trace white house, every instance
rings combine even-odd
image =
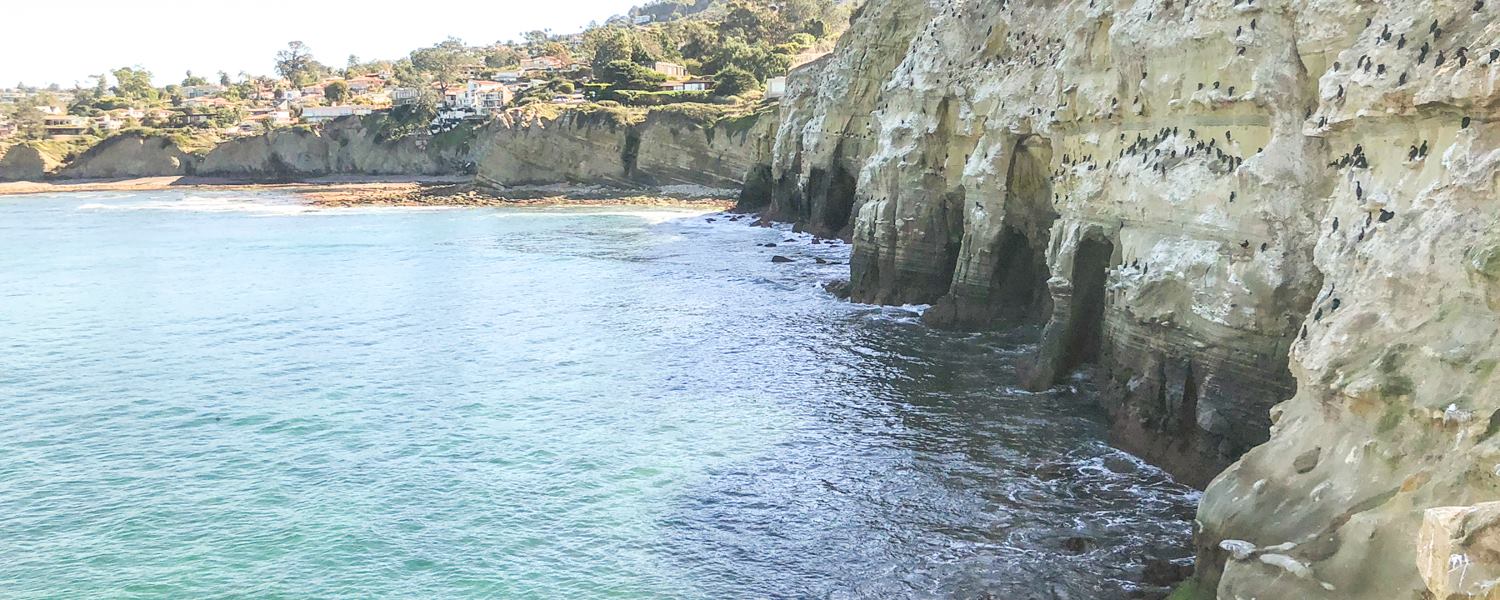
[[[351,115],[365,116],[372,113],[373,109],[367,106],[347,105],[343,106],[321,107],[303,107],[301,118],[304,123],[320,123]]]
[[[399,87],[390,89],[390,98],[394,106],[403,106],[415,104],[418,100],[420,95],[420,90],[413,88]]]
[[[701,78],[695,78],[682,82],[680,90],[685,91],[710,91],[714,84],[713,79]]]
[[[784,97],[786,93],[786,86],[787,80],[785,76],[780,76],[767,79],[765,96],[765,99],[778,99]]]

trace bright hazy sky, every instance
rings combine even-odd
[[[557,33],[577,32],[589,23],[624,13],[644,0],[364,0],[353,2],[323,0],[257,0],[246,2],[215,0],[79,0],[57,1],[17,0],[0,9],[5,25],[0,45],[0,87],[10,87],[19,82],[39,86],[54,82],[67,87],[115,67],[140,65],[151,71],[159,85],[181,81],[187,69],[215,81],[220,69],[237,78],[238,73],[272,74],[275,53],[293,39],[306,42],[319,62],[342,68],[352,53],[364,60],[404,57],[410,50],[454,36],[474,45],[521,38],[521,32],[547,28]]]

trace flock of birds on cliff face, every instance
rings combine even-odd
[[[1374,46],[1387,50],[1381,54],[1390,55],[1392,47],[1396,53],[1406,53],[1406,58],[1411,61],[1406,69],[1402,70],[1396,78],[1396,87],[1406,86],[1411,80],[1410,69],[1425,67],[1431,58],[1431,69],[1438,69],[1447,64],[1456,65],[1456,69],[1466,69],[1471,61],[1469,46],[1451,40],[1447,48],[1438,48],[1444,41],[1444,24],[1435,19],[1428,25],[1425,34],[1410,32],[1393,32],[1389,23],[1382,24],[1379,33],[1374,34]],[[1372,57],[1369,52],[1358,57],[1351,75],[1373,75],[1375,79],[1386,78],[1393,69],[1384,62],[1377,62],[1381,57]],[[1500,61],[1500,48],[1490,48],[1487,53],[1485,65],[1493,65]],[[1341,104],[1347,99],[1345,85],[1339,84],[1332,100]],[[1485,7],[1485,0],[1476,0],[1471,8],[1471,16],[1480,13]],[[1318,129],[1328,126],[1328,116],[1321,116],[1317,124]],[[1427,35],[1419,47],[1407,38],[1410,33],[1414,39]],[[1333,64],[1333,72],[1342,73],[1344,65],[1336,60]],[[1373,30],[1375,26],[1374,18],[1366,18],[1366,30]],[[1468,127],[1470,117],[1464,117],[1463,127]],[[1452,17],[1448,19],[1450,26],[1457,17]]]
[[[1410,84],[1412,68],[1425,67],[1431,59],[1431,68],[1465,69],[1471,63],[1500,64],[1500,49],[1490,49],[1482,60],[1470,55],[1470,46],[1457,43],[1446,30],[1460,15],[1432,21],[1424,34],[1393,31],[1390,24],[1382,24],[1376,34],[1374,19],[1367,19],[1365,28],[1375,35],[1376,50],[1359,57],[1350,74],[1368,82],[1393,76],[1398,87]],[[1196,130],[1186,129],[1186,141],[1177,127],[1163,128],[1151,136],[1138,135],[1127,144],[1127,135],[1120,134],[1121,150],[1103,165],[1108,170],[1136,159],[1158,177],[1165,178],[1171,169],[1201,155],[1211,172],[1221,175],[1233,172],[1243,164],[1244,157],[1235,153],[1232,133],[1226,129],[1222,146],[1216,136],[1200,138]],[[1065,46],[1062,39],[1024,31],[1004,33],[1004,49],[996,53],[990,41],[997,26],[991,23],[985,31],[984,40],[970,47],[972,59],[948,59],[941,72],[933,73],[935,84],[963,83],[977,71],[964,71],[963,67],[983,67],[987,78],[997,73],[1003,77],[1061,63]],[[1059,167],[1052,174],[1054,185],[1082,166],[1085,172],[1093,172],[1100,166],[1092,153],[1077,155],[1063,154]],[[1370,159],[1360,144],[1328,165],[1334,169],[1370,170]],[[1367,213],[1357,239],[1363,242],[1371,225],[1391,221],[1396,213],[1383,208]],[[1406,149],[1407,162],[1426,160],[1432,147],[1428,140],[1418,140]],[[1220,81],[1196,83],[1198,91],[1219,91],[1234,99],[1236,87]],[[944,24],[934,18],[920,34],[939,49],[938,35]],[[1402,70],[1380,60],[1396,53],[1410,53],[1411,65]],[[1233,30],[1237,41],[1248,32],[1259,31],[1258,19],[1253,17]],[[906,60],[895,74],[909,81],[920,63]],[[955,20],[974,20],[974,15],[961,15],[958,1],[941,14]],[[1347,97],[1346,83],[1340,83],[1331,100],[1341,105]],[[1356,200],[1364,200],[1364,184],[1356,179],[1353,190]],[[1044,74],[1029,82],[1033,93],[1040,94]],[[867,140],[874,137],[874,127],[867,125],[865,134],[850,136]],[[1043,107],[1029,107],[1028,116],[1038,117],[1047,112]],[[1471,9],[1476,15],[1485,8],[1484,0],[1476,0]],[[1120,98],[1114,97],[1107,115],[1113,115],[1120,105]],[[1232,0],[1235,6],[1254,6],[1256,0]],[[1345,73],[1345,64],[1334,62],[1332,72]],[[1253,244],[1249,239],[1237,243],[1242,250],[1250,250]],[[991,17],[986,6],[977,17],[981,22]],[[1236,43],[1235,56],[1245,56],[1246,47]],[[1464,115],[1459,127],[1468,128],[1473,120]],[[1238,193],[1229,190],[1226,201],[1233,204]],[[1005,0],[997,2],[1000,12],[1010,8]],[[1326,115],[1317,123],[1320,128],[1328,124]],[[1165,9],[1173,9],[1173,0],[1165,0]],[[1138,93],[1132,101],[1137,106],[1142,100]],[[1339,221],[1333,218],[1333,231],[1338,231]],[[1062,196],[1054,193],[1054,203],[1062,201]],[[1260,243],[1260,251],[1268,250],[1268,243]],[[1190,7],[1190,0],[1183,0],[1182,8]],[[887,108],[886,100],[881,101],[879,109]],[[1310,121],[1313,116],[1311,108],[1305,118]],[[1055,121],[1057,110],[1047,115]],[[1148,73],[1142,71],[1141,79],[1146,81]],[[1147,20],[1157,15],[1153,9]],[[1120,172],[1128,178],[1133,172]],[[1143,272],[1150,266],[1140,265]]]

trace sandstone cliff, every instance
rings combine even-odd
[[[66,179],[101,179],[192,175],[200,158],[184,149],[181,144],[169,137],[150,135],[138,133],[124,133],[109,138],[92,147],[64,166],[56,173],[56,177]]]
[[[482,185],[505,186],[564,183],[609,185],[621,187],[697,185],[719,188],[740,188],[760,157],[759,150],[768,145],[774,119],[754,115],[708,122],[668,112],[656,112],[637,118],[623,112],[601,111],[567,111],[556,117],[543,117],[534,113],[510,114],[493,122],[478,133],[476,178]]]
[[[378,131],[366,126],[359,117],[346,117],[328,123],[320,129],[296,128],[277,130],[265,134],[231,140],[215,146],[202,161],[197,174],[215,176],[259,178],[287,178],[346,174],[367,175],[438,175],[462,173],[472,158],[467,130],[458,130],[438,136],[410,136],[388,141],[379,139]]]
[[[0,155],[0,178],[13,180],[70,179],[105,179],[177,176],[200,176],[260,180],[274,180],[337,175],[455,175],[465,173],[473,163],[473,131],[462,129],[436,136],[418,135],[383,141],[377,129],[369,126],[358,117],[346,117],[317,128],[297,127],[189,149],[189,138],[129,131],[107,138],[65,164],[33,145],[18,145]]]
[[[1500,323],[1500,210],[1495,203],[1500,24],[1495,3],[1465,1],[1205,0],[998,2],[871,0],[833,54],[794,73],[771,155],[767,186],[746,200],[814,231],[849,234],[855,243],[850,290],[858,301],[934,304],[926,320],[945,327],[980,328],[1024,321],[1043,326],[1031,384],[1049,386],[1083,367],[1097,372],[1118,443],[1201,485],[1212,477],[1200,513],[1199,594],[1227,598],[1494,598],[1500,567],[1493,531],[1500,476],[1500,404],[1490,378],[1500,354],[1493,337]]]
[[[0,148],[0,181],[35,181],[41,179],[61,166],[62,161],[59,157],[35,144],[19,144]]]

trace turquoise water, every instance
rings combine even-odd
[[[682,211],[624,209],[312,210],[278,194],[190,192],[0,197],[0,598],[655,598],[1128,597],[1146,560],[1185,558],[1194,493],[1108,446],[1086,388],[1027,395],[1015,390],[1016,336],[943,334],[920,327],[915,310],[861,306],[832,300],[819,285],[844,273],[848,248],[785,232]],[[791,255],[798,262],[772,265],[771,254]]]

